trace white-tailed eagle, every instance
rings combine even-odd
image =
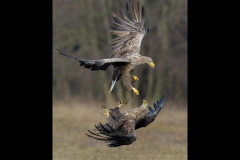
[[[120,15],[122,17],[116,16],[118,15],[113,14],[114,21],[111,27],[113,30],[109,33],[119,36],[111,41],[110,58],[103,59],[97,60],[87,60],[79,58],[71,53],[65,48],[61,48],[61,50],[57,49],[59,54],[75,59],[79,60],[81,66],[85,68],[91,69],[92,71],[101,70],[105,70],[111,65],[113,65],[115,70],[112,76],[112,83],[109,94],[117,81],[122,77],[123,84],[126,90],[133,90],[134,94],[139,95],[139,91],[132,86],[131,82],[137,81],[138,77],[129,74],[134,70],[140,65],[147,64],[153,68],[155,67],[155,65],[150,57],[140,55],[140,49],[143,37],[149,32],[149,29],[144,28],[145,20],[144,10],[143,6],[141,11],[138,0],[137,3],[137,9],[135,9],[133,1],[131,3],[131,10],[129,7],[127,2],[126,5],[126,15],[119,9]]]
[[[128,145],[136,141],[137,137],[135,130],[139,129],[139,128],[148,126],[150,123],[154,121],[161,109],[163,104],[166,99],[168,95],[164,98],[164,100],[157,101],[156,105],[154,102],[154,110],[150,107],[148,105],[146,101],[147,100],[143,100],[143,104],[138,108],[137,108],[120,113],[119,108],[123,105],[127,103],[125,102],[121,103],[121,101],[119,101],[120,105],[112,109],[108,109],[104,106],[101,108],[105,108],[106,112],[102,114],[107,114],[108,118],[107,117],[108,122],[105,124],[98,123],[100,124],[95,126],[98,133],[95,133],[88,130],[91,134],[92,135],[86,134],[86,135],[91,138],[107,142],[109,147],[117,147],[123,145]]]

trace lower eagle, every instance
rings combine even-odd
[[[135,130],[136,130],[142,127],[145,127],[155,120],[156,117],[160,111],[164,102],[168,95],[164,98],[164,100],[157,101],[156,104],[154,102],[154,110],[149,106],[148,105],[146,100],[143,100],[143,104],[138,108],[137,108],[120,113],[119,108],[123,105],[127,103],[128,102],[122,102],[119,100],[120,105],[112,109],[107,109],[104,104],[101,108],[105,108],[106,112],[101,114],[105,114],[109,117],[107,118],[108,122],[104,124],[99,123],[99,125],[95,125],[96,129],[99,132],[95,133],[88,130],[91,134],[85,134],[89,137],[98,140],[104,141],[108,143],[110,143],[106,146],[113,147],[118,147],[122,145],[127,145],[131,144],[136,141],[137,137]]]

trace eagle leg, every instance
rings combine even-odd
[[[124,74],[122,71],[122,78],[123,84],[126,90],[128,91],[129,90],[133,90],[134,94],[139,95],[139,94],[138,90],[134,88],[131,84],[131,76],[125,69]]]
[[[133,82],[138,81],[138,77],[137,77],[133,75],[131,77],[131,81]]]
[[[106,112],[101,113],[101,115],[105,115],[106,114],[109,118],[109,112],[105,105],[103,105],[102,108],[104,108]]]
[[[119,104],[118,108],[119,106],[119,108],[124,105],[128,103],[129,100],[124,102],[121,102],[119,98],[118,97]]]
[[[134,94],[139,95],[139,91],[133,87],[132,88],[132,89],[134,93]]]

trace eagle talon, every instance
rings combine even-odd
[[[129,101],[130,100],[123,102],[122,103],[118,97],[119,105],[118,107],[120,107],[128,103]]]
[[[109,115],[108,109],[105,108],[105,110],[106,112],[101,113],[101,115],[105,115],[105,113],[108,117]]]
[[[118,97],[119,104],[121,104],[122,103]]]
[[[133,88],[132,89],[134,93],[134,94],[139,95],[139,93],[137,89]]]
[[[138,81],[138,77],[137,77],[133,75],[131,77],[131,81],[133,82]]]
[[[127,104],[129,101],[129,100],[122,103]]]
[[[106,108],[106,106],[104,105],[102,106],[100,107],[102,108]]]

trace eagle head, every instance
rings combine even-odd
[[[155,66],[155,65],[151,59],[149,62],[149,64],[153,69]]]
[[[143,105],[144,107],[148,107],[147,101],[145,100],[143,100]]]
[[[149,112],[148,107],[147,101],[145,100],[143,100],[143,103],[141,107],[144,108],[142,109],[146,111],[145,114],[146,116],[148,112]]]
[[[152,67],[153,69],[155,66],[155,64],[154,64],[152,59],[150,57],[146,57],[145,63]]]
[[[152,59],[150,57],[142,56],[139,61],[142,63],[140,64],[147,64],[153,68],[155,67],[155,64],[154,64]]]

